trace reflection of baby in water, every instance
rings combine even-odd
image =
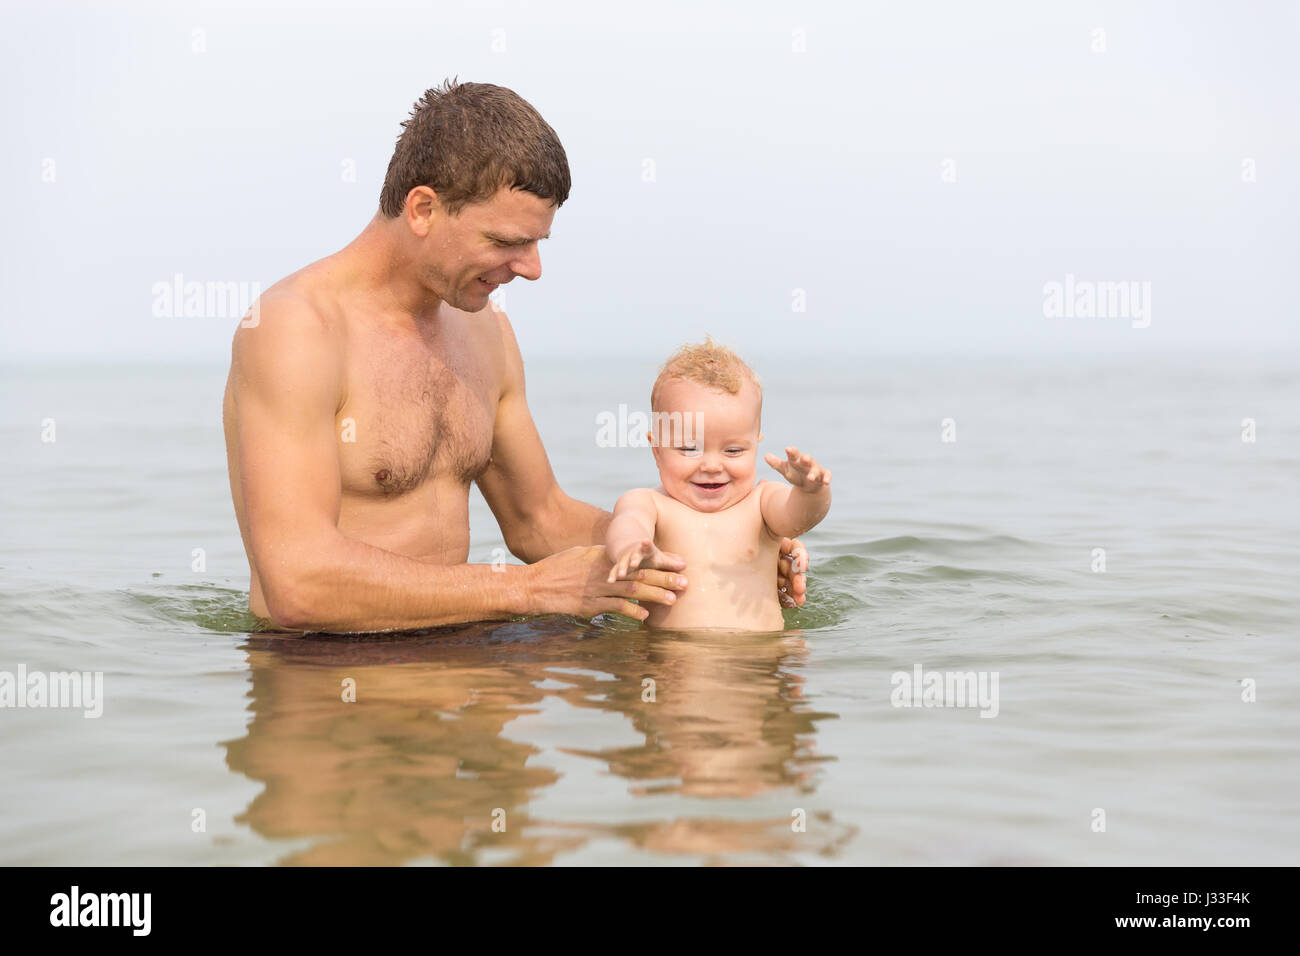
[[[757,631],[781,630],[784,624],[776,589],[777,554],[782,537],[797,537],[818,524],[830,509],[830,472],[793,446],[786,448],[786,461],[768,453],[764,459],[788,482],[755,481],[762,401],[761,387],[751,369],[731,351],[710,341],[681,348],[664,365],[652,389],[653,432],[648,433],[662,484],[659,488],[631,490],[618,499],[605,541],[614,581],[640,566],[655,566],[665,553],[684,559],[689,586],[672,605],[649,605],[649,627],[689,629],[710,627]]]
[[[797,631],[736,636],[622,632],[617,640],[574,640],[573,624],[556,618],[457,626],[426,636],[303,639],[254,635],[247,649],[252,682],[249,724],[241,737],[225,742],[229,767],[264,785],[237,821],[271,839],[292,840],[279,863],[317,865],[390,865],[430,858],[455,865],[508,861],[520,865],[553,862],[593,840],[715,859],[742,853],[781,863],[788,852],[825,853],[844,828],[816,822],[808,799],[823,759],[816,748],[816,722],[835,715],[814,712],[801,693],[807,650]],[[738,814],[699,813],[693,804],[672,802],[668,820],[660,812],[669,793],[702,798],[741,798],[754,801]],[[552,768],[551,752],[595,762],[607,789]],[[809,832],[791,832],[791,807],[809,808]],[[583,721],[555,723],[553,707],[584,711]],[[616,745],[600,746],[601,726],[615,732]],[[630,722],[641,742],[626,746],[623,736]],[[658,810],[647,815],[644,797],[655,799]],[[504,813],[505,829],[493,829],[498,813]],[[655,692],[647,699],[647,676],[653,676]]]

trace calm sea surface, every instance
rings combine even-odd
[[[103,672],[103,716],[87,720],[79,709],[0,708],[0,864],[1296,864],[1300,847],[1300,645],[1300,373],[1294,356],[1258,360],[1210,355],[1167,359],[837,360],[830,364],[755,362],[766,388],[764,451],[798,443],[835,472],[832,513],[811,535],[810,599],[779,636],[652,635],[622,619],[534,619],[398,637],[293,639],[249,632],[247,570],[229,496],[219,414],[225,367],[4,367],[0,378],[0,672]],[[623,490],[655,481],[648,449],[596,447],[596,415],[645,408],[656,356],[528,364],[530,403],[564,489],[608,509]],[[924,698],[900,693],[919,675],[975,675],[996,699]],[[503,543],[486,505],[474,492],[472,560],[487,563]]]

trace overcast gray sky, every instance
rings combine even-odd
[[[3,216],[4,354],[14,360],[94,357],[227,361],[234,322],[224,316],[156,316],[160,281],[270,283],[349,242],[371,218],[400,123],[423,91],[449,77],[507,85],[533,104],[560,134],[572,167],[574,188],[543,247],[543,279],[509,284],[505,302],[525,354],[661,352],[708,332],[751,353],[1034,352],[1296,351],[1300,346],[1297,300],[1300,15],[1294,3],[783,2],[385,2],[41,3],[5,4]],[[1134,283],[1148,291],[1149,318],[1045,315],[1045,286],[1073,281]]]

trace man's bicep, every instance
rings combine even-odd
[[[334,420],[341,388],[341,354],[336,341],[314,312],[304,304],[272,300],[262,305],[259,324],[237,331],[233,359],[234,392],[237,420],[240,482],[253,557],[267,595],[290,586],[301,563],[337,525],[342,495]]]
[[[543,444],[527,403],[522,356],[508,318],[503,311],[494,310],[501,338],[503,368],[501,393],[494,425],[492,462],[479,479],[479,486],[508,538],[513,527],[538,512],[559,489]]]
[[[545,450],[521,389],[503,397],[498,407],[493,439],[492,462],[479,478],[479,487],[500,522],[520,521],[544,506],[550,496],[558,487]]]

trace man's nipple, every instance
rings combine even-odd
[[[389,469],[382,469],[375,473],[375,478],[380,484],[387,482],[391,476]]]

